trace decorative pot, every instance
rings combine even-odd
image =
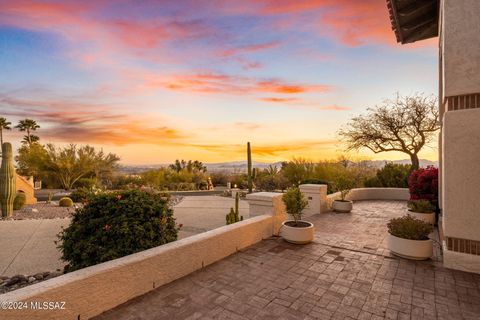
[[[434,224],[435,222],[435,214],[434,212],[428,213],[420,213],[409,210],[408,209],[407,214],[410,215],[415,218],[423,221],[430,224]]]
[[[288,242],[296,244],[305,244],[313,241],[314,237],[314,227],[312,223],[305,221],[301,221],[303,220],[298,221],[299,226],[295,226],[295,220],[288,220],[283,222],[280,235]]]
[[[346,213],[350,213],[353,208],[353,203],[352,201],[344,200],[334,200],[332,207],[335,212]]]
[[[401,257],[413,260],[425,260],[430,258],[433,254],[433,242],[431,239],[425,240],[413,240],[400,238],[389,234],[387,239],[388,249],[394,254]]]

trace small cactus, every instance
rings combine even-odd
[[[9,143],[3,143],[2,148],[2,161],[0,171],[0,198],[2,217],[7,218],[11,217],[13,213],[13,208],[14,202],[16,195],[16,176],[15,169],[13,163],[13,158],[12,145]]]
[[[54,193],[50,192],[48,194],[47,204],[51,204],[53,198],[53,194]]]
[[[226,223],[227,225],[232,224],[236,222],[243,221],[243,216],[240,216],[239,213],[239,206],[240,194],[237,192],[235,199],[235,209],[233,208],[230,209],[230,213],[226,215]]]
[[[73,207],[74,204],[71,198],[67,197],[64,197],[59,200],[59,206],[62,207]]]

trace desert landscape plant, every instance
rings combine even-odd
[[[304,196],[298,187],[294,187],[289,189],[283,194],[282,199],[286,209],[287,213],[291,215],[294,219],[294,225],[297,226],[302,217],[302,211],[307,207],[308,203]]]
[[[422,94],[416,94],[409,96],[401,96],[398,94],[392,99],[387,99],[380,105],[373,108],[368,108],[366,114],[360,115],[355,117],[345,126],[338,131],[340,137],[346,145],[347,151],[358,150],[363,148],[368,149],[374,153],[389,152],[401,152],[407,154],[411,160],[411,170],[419,169],[419,161],[418,154],[425,145],[431,142],[435,136],[435,132],[440,129],[438,107],[436,98],[432,96],[426,96]]]
[[[13,210],[20,210],[25,206],[27,199],[25,194],[26,193],[20,192],[16,194],[13,205]]]
[[[16,176],[15,169],[13,163],[13,156],[12,145],[6,142],[2,144],[2,160],[0,170],[0,205],[3,218],[8,218],[12,216],[13,212],[13,207],[16,194]]]
[[[232,224],[236,222],[243,221],[243,216],[240,216],[239,209],[240,194],[241,193],[237,192],[235,198],[235,208],[231,208],[229,214],[226,215],[226,223],[227,225]]]
[[[67,197],[64,197],[59,200],[59,205],[60,207],[64,207],[68,208],[73,206],[74,203],[71,198]]]
[[[391,235],[404,239],[413,240],[429,240],[429,235],[433,230],[433,226],[430,224],[418,219],[416,219],[409,215],[403,216],[403,217],[391,219],[387,225],[388,231]]]
[[[409,210],[410,210],[417,213],[431,213],[435,211],[435,208],[430,201],[422,199],[418,200],[411,200],[408,202],[408,206]]]
[[[177,240],[178,227],[173,217],[173,211],[169,205],[169,199],[165,194],[149,193],[139,190],[129,190],[116,193],[103,193],[90,198],[88,203],[73,213],[71,224],[59,234],[59,248],[62,253],[62,259],[67,262],[65,269],[66,273],[72,271],[124,256]]]

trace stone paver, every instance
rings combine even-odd
[[[350,214],[328,214],[310,217],[317,227],[316,242],[303,246],[291,245],[278,238],[267,239],[245,250],[124,304],[95,318],[99,320],[146,319],[473,319],[480,319],[480,275],[445,269],[436,261],[417,262],[391,256],[385,249],[386,223],[390,216],[400,216],[405,208],[404,202],[370,201],[356,203],[354,212]]]

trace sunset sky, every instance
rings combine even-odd
[[[0,0],[0,115],[13,122],[26,117],[35,119],[43,127],[37,132],[43,142],[91,144],[119,154],[125,164],[165,163],[181,158],[212,162],[244,160],[246,141],[251,141],[255,161],[279,161],[301,156],[315,160],[333,158],[343,149],[337,141],[336,131],[352,117],[398,92],[405,94],[420,92],[436,94],[438,90],[437,52],[436,39],[405,46],[396,44],[384,0],[291,0],[125,1],[48,1]],[[373,159],[406,159],[402,154],[374,154],[366,152],[360,155]],[[8,131],[5,138],[17,146],[22,134]],[[420,157],[436,160],[436,150],[428,147]]]

